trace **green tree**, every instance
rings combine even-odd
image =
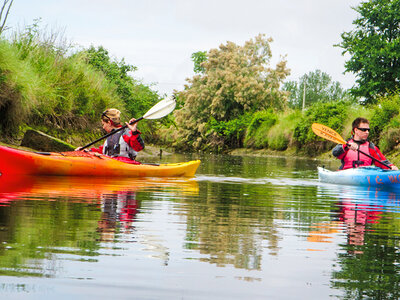
[[[194,72],[197,73],[204,73],[205,71],[205,69],[201,64],[207,60],[207,55],[206,51],[200,51],[193,53],[191,57],[193,62],[194,62]]]
[[[293,108],[301,109],[303,105],[304,89],[305,87],[305,108],[319,102],[328,102],[341,100],[346,97],[346,91],[342,88],[340,83],[336,81],[332,81],[331,77],[326,73],[316,69],[315,71],[304,74],[298,81],[288,81],[284,83],[283,90],[289,92],[289,105]]]
[[[253,39],[249,40],[242,47],[232,42],[228,42],[217,49],[211,49],[207,54],[207,60],[200,64],[205,71],[189,79],[185,89],[179,93],[178,97],[184,104],[183,108],[176,112],[176,121],[179,126],[179,137],[184,145],[196,148],[204,148],[208,145],[212,147],[218,145],[227,146],[240,145],[239,141],[243,138],[243,129],[247,124],[245,115],[268,108],[281,109],[286,106],[286,98],[287,92],[280,90],[280,85],[289,73],[285,60],[279,61],[274,69],[269,66],[272,55],[270,48],[271,39],[267,39],[264,35],[260,35]],[[229,132],[229,137],[224,134]]]
[[[130,116],[127,117],[140,117],[153,105],[159,100],[159,95],[148,86],[133,78],[129,73],[137,70],[137,67],[125,63],[124,59],[118,61],[111,59],[107,50],[101,46],[97,48],[91,46],[89,49],[85,50],[87,57],[87,62],[94,67],[104,73],[107,79],[116,85],[116,90],[118,94],[125,103],[125,106]]]
[[[386,95],[397,90],[400,82],[400,0],[371,0],[366,2],[362,2],[358,7],[354,8],[360,15],[357,19],[352,22],[356,26],[352,31],[341,33],[342,41],[338,46],[344,49],[343,54],[349,54],[350,58],[345,64],[346,72],[352,72],[357,75],[356,84],[351,90],[352,95],[366,97],[365,103],[372,103],[376,101],[377,97]]]

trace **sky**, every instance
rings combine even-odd
[[[35,19],[41,18],[41,26],[50,32],[61,32],[63,37],[78,48],[84,48],[92,46],[104,46],[115,60],[122,60],[139,68],[131,75],[147,84],[153,84],[152,88],[161,94],[171,95],[174,89],[182,90],[186,80],[194,75],[191,54],[198,51],[208,51],[230,41],[240,45],[261,33],[274,40],[271,44],[272,54],[271,66],[275,65],[284,55],[292,72],[287,80],[297,80],[305,74],[318,69],[330,75],[333,81],[339,81],[344,88],[350,88],[356,82],[353,73],[343,74],[345,61],[350,57],[341,55],[344,49],[332,46],[341,42],[341,33],[354,29],[353,22],[358,16],[354,9],[362,0],[196,0],[14,0],[7,22],[10,31],[33,24]]]

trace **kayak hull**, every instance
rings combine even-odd
[[[111,177],[193,177],[201,161],[199,160],[181,163],[165,164],[156,165],[146,164],[135,165],[121,162],[103,155],[97,156],[87,153],[80,152],[72,153],[55,153],[51,152],[47,153],[38,153],[20,150],[8,147],[0,146],[0,173],[8,175],[39,175],[62,176],[88,176]]]
[[[362,167],[353,169],[349,169],[337,171],[332,171],[325,169],[321,167],[318,167],[318,172],[319,180],[323,182],[344,185],[366,186],[383,187],[400,187],[400,171],[389,170],[385,170],[380,168],[370,166],[372,167]]]

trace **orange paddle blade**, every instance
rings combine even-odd
[[[317,123],[313,123],[312,125],[312,129],[315,134],[323,138],[338,144],[346,144],[346,141],[334,130],[324,125]]]

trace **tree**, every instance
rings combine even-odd
[[[399,87],[400,81],[400,0],[371,0],[366,2],[361,3],[358,7],[354,8],[360,15],[353,23],[356,27],[352,31],[341,33],[342,41],[338,46],[344,49],[343,54],[348,54],[352,57],[345,64],[346,72],[351,72],[355,73],[357,77],[355,86],[351,89],[351,93],[356,96],[361,96],[366,98],[365,103],[372,103],[376,101],[377,97],[386,95],[396,91]]]
[[[95,68],[103,72],[106,78],[116,85],[116,90],[118,94],[125,103],[125,107],[130,115],[129,117],[138,117],[142,115],[153,105],[159,100],[159,95],[148,86],[134,79],[128,72],[137,71],[137,67],[125,63],[124,59],[118,61],[111,59],[107,50],[101,46],[96,49],[92,45],[89,49],[85,50],[87,57],[87,62]]]
[[[197,73],[204,73],[205,69],[201,64],[207,60],[207,55],[206,51],[199,51],[194,53],[193,53],[191,57],[193,62],[194,62],[194,72]]]
[[[331,77],[326,73],[316,69],[315,71],[304,74],[298,81],[288,81],[284,83],[283,90],[289,92],[289,105],[293,108],[301,109],[303,104],[303,98],[305,98],[305,107],[309,106],[319,102],[326,102],[342,100],[346,96],[346,92],[337,81],[332,81]],[[305,97],[304,96],[304,87],[305,89]]]
[[[287,93],[279,89],[280,85],[289,73],[284,59],[278,62],[275,68],[269,66],[272,55],[269,44],[273,39],[266,39],[264,35],[260,35],[240,46],[232,42],[220,45],[219,49],[211,49],[206,55],[207,59],[200,64],[204,71],[187,80],[188,82],[183,91],[179,92],[177,96],[184,104],[183,108],[176,112],[176,121],[180,129],[180,137],[186,145],[191,145],[195,148],[203,148],[208,144],[213,144],[212,140],[217,140],[219,144],[229,146],[236,143],[241,137],[241,131],[245,130],[244,119],[245,115],[268,108],[281,109],[285,107]]]

